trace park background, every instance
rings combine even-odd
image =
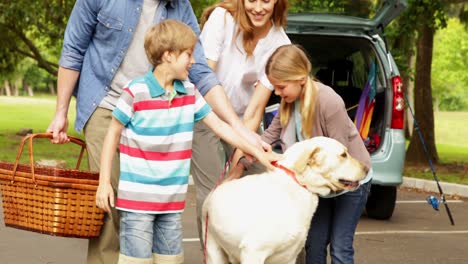
[[[468,184],[468,134],[466,130],[468,123],[468,0],[408,0],[408,9],[386,28],[385,33],[390,49],[396,60],[404,81],[406,92],[413,107],[419,126],[428,148],[431,160],[435,165],[438,176],[444,181]],[[75,1],[62,0],[12,1],[0,0],[0,101],[0,161],[14,162],[21,137],[18,132],[23,129],[32,129],[34,133],[46,131],[55,111],[56,85],[56,76],[64,31],[70,13]],[[321,11],[332,12],[337,9],[344,9],[352,14],[373,13],[383,0],[290,0],[290,13]],[[405,176],[431,179],[433,177],[421,144],[415,133],[411,115],[406,115],[408,145],[405,168]],[[79,150],[72,146],[52,146],[45,140],[38,140],[35,144],[35,158],[40,159],[55,159],[66,160],[66,167],[73,167]],[[217,1],[209,0],[190,1],[198,18],[205,7]],[[74,99],[69,110],[69,134],[80,137],[73,129],[74,113]]]

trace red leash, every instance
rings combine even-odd
[[[282,170],[289,176],[298,184],[304,188],[306,188],[306,186],[299,183],[299,182],[296,176],[295,172],[287,168],[282,165],[278,164],[277,161],[273,161],[275,162],[270,163],[274,166]]]

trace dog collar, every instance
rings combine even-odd
[[[277,161],[273,161],[275,162],[270,163],[274,166],[282,170],[289,176],[299,185],[304,188],[306,188],[306,186],[305,185],[301,185],[298,180],[296,176],[295,172],[287,168],[282,165],[278,164]]]

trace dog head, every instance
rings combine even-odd
[[[306,187],[310,191],[322,195],[326,195],[333,191],[334,192],[345,190],[356,190],[359,186],[359,181],[365,178],[367,172],[365,166],[357,160],[350,156],[346,147],[336,140],[326,137],[314,137],[314,138],[299,142],[290,147],[284,154],[280,164],[294,171],[299,182]]]

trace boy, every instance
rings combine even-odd
[[[144,44],[146,55],[155,69],[147,72],[143,77],[132,80],[124,90],[113,113],[113,118],[105,139],[101,159],[100,181],[96,197],[96,204],[107,212],[114,206],[114,196],[110,179],[113,155],[120,141],[120,176],[116,206],[121,211],[120,244],[119,263],[183,263],[182,245],[181,214],[184,208],[190,167],[191,149],[194,122],[202,120],[219,136],[231,144],[252,154],[264,164],[268,164],[270,160],[274,160],[274,154],[265,154],[244,140],[229,126],[218,118],[211,110],[193,84],[187,81],[189,69],[194,62],[192,54],[198,38],[188,25],[169,19],[154,26],[146,33]]]

